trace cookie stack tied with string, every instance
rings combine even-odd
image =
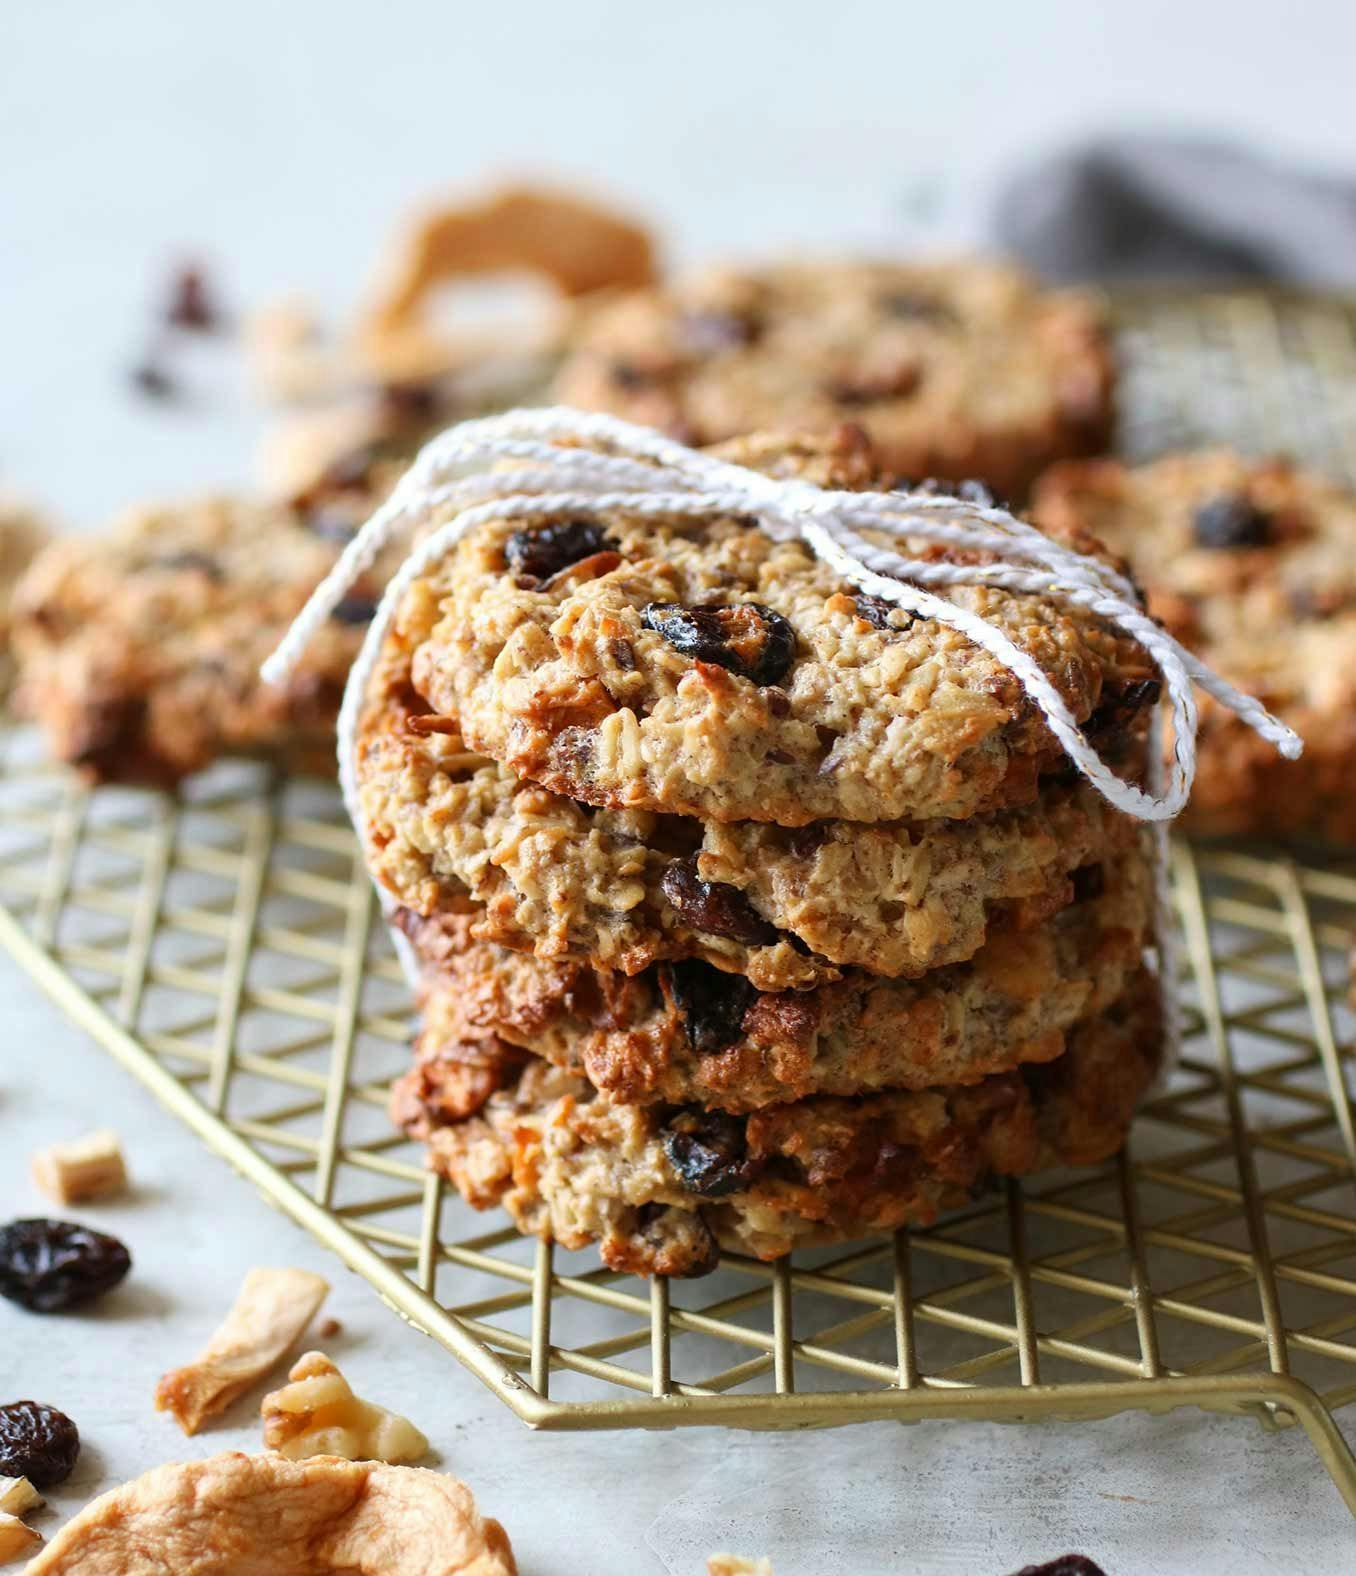
[[[337,597],[399,528],[418,542],[389,587],[351,680],[340,725],[341,778],[371,866],[420,987],[422,1021],[413,1068],[393,1092],[393,1115],[472,1204],[506,1206],[520,1228],[575,1249],[594,1241],[609,1267],[670,1276],[708,1271],[724,1249],[772,1259],[797,1245],[929,1222],[996,1178],[1103,1160],[1121,1146],[1135,1106],[1162,1063],[1165,1015],[1150,967],[1157,903],[1154,834],[1190,792],[1196,682],[1289,753],[1298,743],[1256,704],[1231,692],[1144,616],[1133,587],[1094,542],[1046,537],[980,497],[889,491],[863,436],[749,439],[703,454],[616,419],[562,410],[515,413],[455,428],[433,442],[355,542],[265,671],[282,676]],[[1145,782],[1160,695],[1178,741],[1165,787]]]

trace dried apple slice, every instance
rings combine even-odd
[[[426,1470],[321,1457],[294,1463],[274,1453],[253,1457],[230,1452],[198,1461],[165,1465],[91,1502],[29,1566],[24,1576],[279,1576],[517,1576],[508,1537],[497,1521],[479,1515],[470,1489],[458,1480]]]
[[[163,1375],[156,1388],[156,1409],[171,1411],[187,1435],[193,1435],[206,1419],[221,1412],[279,1361],[307,1327],[329,1292],[329,1284],[319,1275],[292,1268],[256,1268],[248,1271],[232,1310],[204,1349],[192,1363]]]

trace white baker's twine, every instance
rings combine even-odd
[[[1183,1035],[1183,1015],[1180,994],[1180,954],[1171,871],[1168,822],[1162,820],[1152,824],[1153,854],[1152,880],[1153,884],[1152,946],[1162,1019],[1162,1053],[1156,1074],[1145,1098],[1164,1091],[1181,1058]],[[1164,774],[1163,712],[1157,707],[1151,722],[1147,771],[1150,790],[1161,791]],[[412,964],[405,962],[407,976]]]
[[[1303,751],[1300,738],[1259,703],[1223,680],[1144,613],[1133,585],[1110,566],[1061,545],[1000,507],[938,494],[829,491],[801,479],[778,479],[744,468],[615,417],[558,407],[520,410],[458,424],[429,441],[391,494],[351,541],[261,670],[266,682],[281,682],[355,581],[370,570],[395,531],[414,531],[444,517],[409,555],[386,588],[348,680],[339,719],[339,770],[346,806],[360,828],[354,757],[358,713],[389,625],[409,585],[445,556],[465,532],[487,521],[626,514],[692,520],[751,515],[775,540],[800,539],[849,584],[959,631],[1015,674],[1078,771],[1114,806],[1136,819],[1165,825],[1185,807],[1194,777],[1197,712],[1194,683],[1292,760]],[[981,585],[1048,598],[1093,613],[1137,641],[1160,671],[1175,736],[1167,783],[1156,751],[1147,791],[1116,776],[1084,736],[1063,698],[1037,663],[995,625],[926,588],[953,585]],[[864,530],[990,555],[993,561],[970,565],[908,558],[863,538]],[[1160,971],[1166,974],[1169,927],[1160,930]]]

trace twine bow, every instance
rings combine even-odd
[[[1130,582],[1110,566],[1055,542],[1002,508],[937,494],[826,491],[804,480],[770,478],[611,416],[547,407],[460,423],[429,442],[392,493],[351,541],[261,671],[266,681],[279,682],[293,668],[314,633],[397,531],[440,522],[410,554],[386,588],[348,682],[339,722],[341,778],[351,811],[355,808],[351,768],[357,713],[391,619],[409,585],[436,564],[465,532],[486,521],[623,513],[691,520],[750,514],[775,539],[799,539],[854,587],[963,633],[1015,674],[1079,772],[1115,806],[1142,821],[1166,823],[1185,807],[1194,778],[1197,719],[1194,684],[1293,760],[1302,752],[1302,740],[1255,700],[1227,683],[1146,615]],[[1116,776],[1081,731],[1067,704],[1035,660],[992,623],[942,597],[932,588],[975,584],[1044,597],[1095,614],[1138,642],[1160,671],[1175,736],[1166,785],[1147,791]],[[861,535],[867,531],[991,555],[992,562],[965,564],[908,558]]]

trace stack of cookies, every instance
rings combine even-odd
[[[384,640],[359,719],[355,777],[366,853],[423,970],[422,1022],[413,1069],[396,1086],[392,1115],[473,1205],[505,1205],[521,1229],[574,1248],[595,1241],[609,1267],[685,1276],[710,1270],[723,1248],[771,1259],[796,1245],[928,1222],[993,1178],[1101,1160],[1116,1150],[1159,1057],[1158,994],[1142,963],[1154,913],[1151,858],[1142,831],[1079,778],[1013,674],[956,630],[855,590],[799,541],[776,540],[748,515],[699,522],[605,510],[588,516],[482,522],[408,589]],[[1108,623],[1042,597],[965,584],[947,594],[1003,632],[1043,670],[1103,759],[1129,779],[1143,771],[1156,682],[1145,652]],[[845,429],[821,439],[749,438],[723,452],[748,467],[849,490],[889,484],[861,431]]]

